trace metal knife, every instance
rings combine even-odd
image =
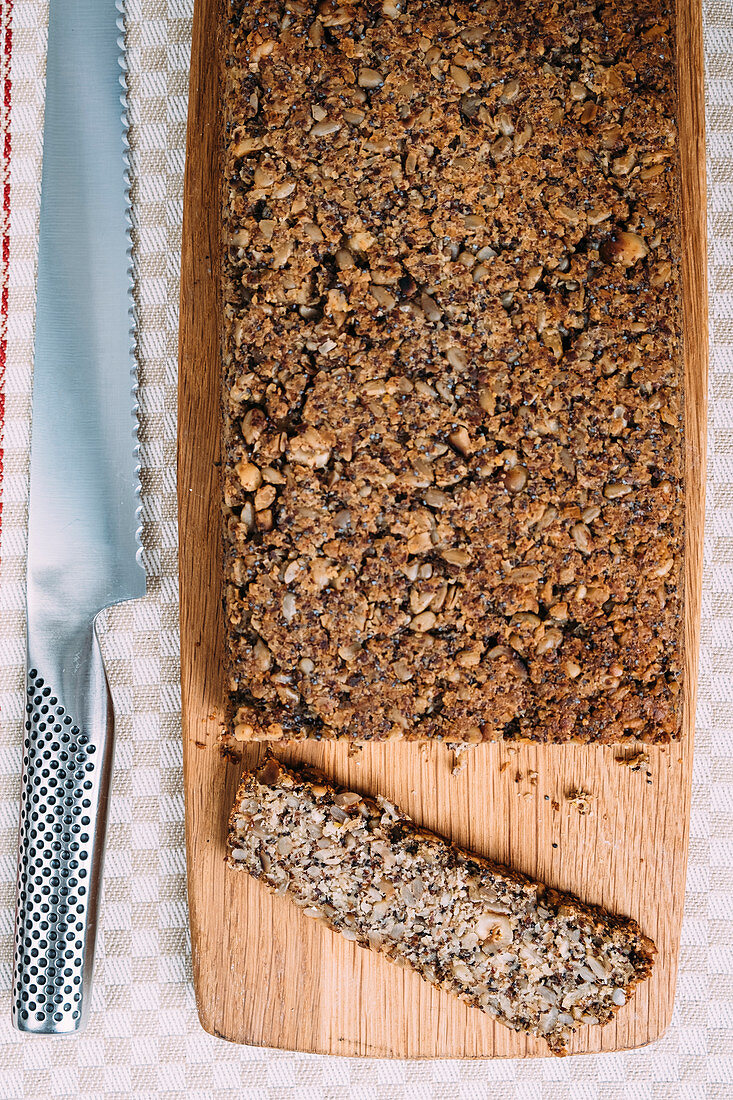
[[[140,558],[139,478],[129,219],[124,23],[114,0],[50,0],[33,392],[27,581],[27,699],[24,736],[12,1016],[19,1031],[69,1035],[81,1029],[88,1013],[113,748],[114,712],[97,633],[98,614],[111,604],[145,595],[146,585]]]

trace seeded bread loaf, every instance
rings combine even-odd
[[[451,742],[505,739],[666,742],[679,736],[683,519],[683,394],[680,329],[674,11],[669,0],[562,1],[530,0],[337,2],[333,0],[230,0],[223,32],[225,127],[223,363],[225,574],[230,743],[255,738],[437,738]]]
[[[374,800],[334,786],[315,769],[289,770],[271,757],[255,772],[244,776],[229,823],[229,866],[249,872],[277,893],[285,893],[308,914],[348,938],[418,972],[425,980],[462,998],[513,1029],[545,1038],[554,1053],[565,1054],[569,1034],[582,1025],[606,1023],[651,971],[656,948],[632,920],[616,917],[552,890],[456,846],[419,827],[384,798]]]

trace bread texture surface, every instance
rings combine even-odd
[[[227,741],[304,738],[585,741],[671,741],[680,733],[684,438],[673,6],[665,0],[549,3],[544,0],[356,3],[229,0],[222,36],[224,102],[223,295],[224,564],[229,698]]]
[[[228,863],[232,868],[247,871],[274,892],[288,895],[306,914],[346,937],[418,972],[426,981],[463,999],[513,1029],[544,1038],[555,1054],[566,1054],[568,1038],[578,1027],[607,1023],[651,971],[656,948],[633,921],[584,904],[457,846],[422,828],[384,798],[372,799],[333,785],[323,774],[311,768],[289,769],[270,756],[257,771],[244,775],[229,823]]]

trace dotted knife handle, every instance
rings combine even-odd
[[[88,721],[82,723],[65,707],[53,685],[29,660],[23,752],[12,1011],[13,1023],[20,1031],[44,1034],[72,1034],[83,1028],[88,1010],[111,761],[113,720],[112,705],[95,634],[90,658],[95,667],[87,681],[99,685],[100,670],[105,698],[83,707]]]

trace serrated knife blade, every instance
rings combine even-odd
[[[97,615],[109,605],[146,594],[139,542],[139,486],[130,238],[123,10],[112,0],[50,0],[33,392],[27,575],[27,700],[25,717],[12,1016],[18,1030],[46,1034],[73,1034],[84,1025],[88,1011],[113,744],[114,714],[96,629]]]

